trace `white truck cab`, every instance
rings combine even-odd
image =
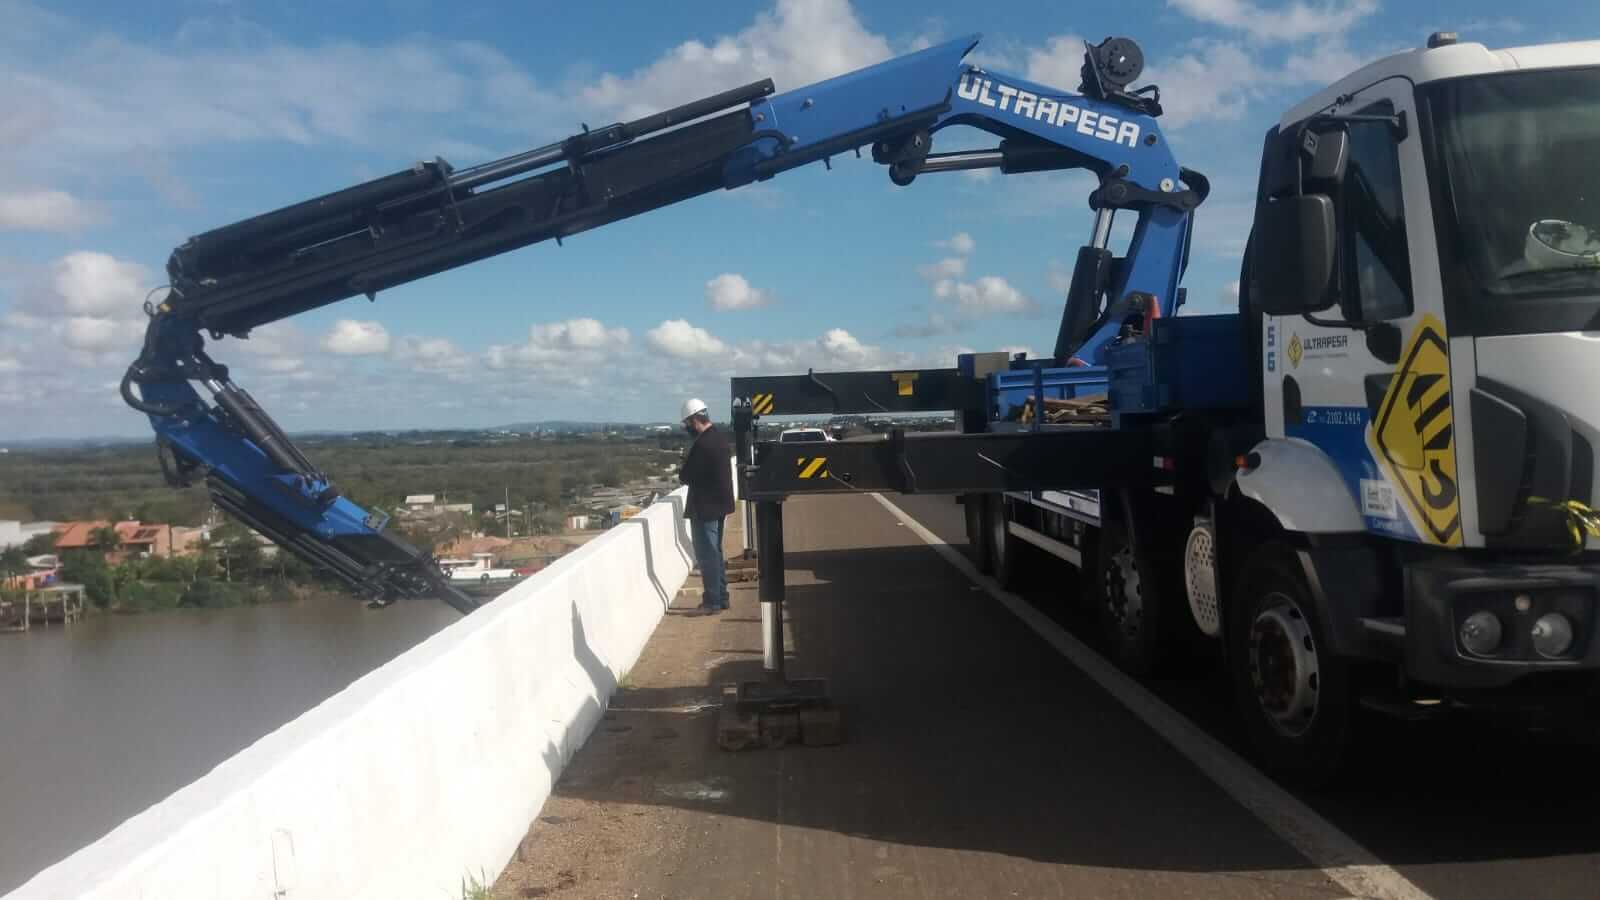
[[[1289,110],[1265,137],[1253,231],[1241,276],[1239,330],[1253,396],[1227,425],[1243,442],[1204,441],[1177,467],[1204,467],[1201,488],[1017,493],[967,497],[968,532],[980,561],[1009,584],[1037,549],[1085,569],[1085,599],[1097,606],[1112,655],[1138,673],[1172,660],[1173,627],[1187,623],[1220,642],[1240,707],[1263,761],[1286,774],[1321,778],[1336,769],[1360,705],[1408,714],[1452,708],[1570,710],[1586,721],[1600,706],[1600,516],[1591,509],[1600,487],[1600,41],[1497,50],[1436,34],[1424,47],[1365,66]]]
[[[1478,44],[1454,44],[1394,55],[1347,77],[1284,115],[1274,137],[1280,140],[1320,113],[1394,116],[1398,127],[1380,121],[1350,122],[1342,177],[1328,188],[1335,222],[1334,270],[1326,296],[1302,303],[1315,309],[1266,316],[1262,347],[1265,418],[1269,440],[1294,442],[1279,464],[1240,478],[1241,487],[1277,508],[1294,509],[1297,484],[1336,471],[1349,490],[1351,510],[1293,511],[1315,531],[1346,529],[1354,519],[1371,532],[1431,546],[1481,548],[1569,543],[1565,512],[1539,501],[1591,500],[1597,484],[1592,449],[1600,434],[1600,396],[1590,387],[1600,375],[1600,111],[1600,41],[1491,51]],[[1271,297],[1252,296],[1258,307],[1276,306]]]
[[[1242,280],[1241,311],[1258,314],[1264,438],[1235,480],[1235,489],[1275,519],[1298,571],[1245,575],[1242,684],[1257,695],[1256,730],[1286,751],[1339,740],[1322,708],[1355,700],[1357,668],[1378,660],[1399,669],[1400,703],[1429,694],[1452,705],[1513,706],[1519,699],[1592,701],[1600,659],[1596,635],[1600,580],[1593,503],[1597,487],[1594,448],[1600,440],[1600,103],[1600,41],[1494,51],[1436,35],[1427,48],[1395,55],[1355,72],[1289,111],[1267,136],[1251,250]]]

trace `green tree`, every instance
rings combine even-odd
[[[11,581],[28,571],[27,555],[21,547],[6,547],[0,554],[0,587],[11,588]]]
[[[109,525],[98,527],[92,530],[89,537],[90,545],[103,552],[110,552],[116,550],[121,544],[120,536],[114,527]]]
[[[62,559],[62,580],[69,583],[83,584],[88,598],[95,606],[103,609],[111,607],[116,599],[116,586],[111,570],[100,553],[89,551],[69,551]]]
[[[23,551],[28,555],[37,555],[54,553],[57,534],[50,532],[45,532],[29,538],[22,546]]]
[[[314,567],[295,554],[280,548],[276,556],[275,562],[279,576],[283,581],[301,583],[313,580],[316,574]]]
[[[249,579],[259,573],[264,561],[263,550],[250,531],[236,522],[228,522],[212,532],[209,548],[214,551],[225,582],[232,582]]]

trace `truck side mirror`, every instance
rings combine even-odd
[[[1334,300],[1329,289],[1334,270],[1337,238],[1333,201],[1321,193],[1278,198],[1258,205],[1251,256],[1253,305],[1267,315],[1297,315],[1322,311],[1332,306]]]

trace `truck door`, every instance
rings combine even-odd
[[[1344,478],[1369,531],[1401,539],[1448,546],[1460,545],[1462,534],[1451,398],[1450,350],[1444,324],[1425,168],[1409,80],[1388,79],[1348,96],[1333,112],[1338,115],[1403,116],[1399,127],[1378,120],[1328,124],[1348,131],[1349,151],[1342,178],[1334,183],[1306,186],[1306,191],[1328,192],[1334,199],[1338,232],[1335,306],[1317,315],[1267,317],[1264,338],[1264,396],[1269,434],[1309,441],[1327,454]]]

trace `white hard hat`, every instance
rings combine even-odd
[[[680,420],[686,420],[695,415],[706,413],[708,408],[704,402],[697,398],[692,398],[684,402],[681,412]]]
[[[1564,269],[1600,265],[1600,232],[1593,232],[1581,225],[1560,220],[1547,219],[1533,222],[1525,242],[1525,258],[1533,269]]]

